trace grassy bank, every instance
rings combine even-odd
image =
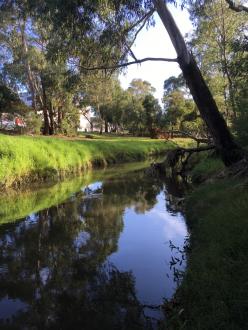
[[[13,136],[0,135],[0,187],[7,187],[19,182],[40,180],[50,178],[57,178],[69,173],[74,173],[81,172],[85,169],[95,165],[120,162],[128,162],[146,159],[148,156],[158,154],[175,147],[175,142],[159,140],[154,140],[142,138],[120,138],[80,139],[68,140],[60,138],[43,137]]]
[[[176,299],[180,306],[176,308],[170,321],[170,329],[177,329],[244,329],[248,329],[248,265],[247,261],[248,241],[248,180],[233,178],[214,179],[214,172],[223,168],[218,159],[208,159],[204,162],[200,162],[193,171],[194,175],[202,178],[205,173],[206,167],[209,172],[208,181],[200,185],[188,196],[186,204],[186,218],[191,234],[187,270],[182,285],[176,294]]]

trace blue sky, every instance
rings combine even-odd
[[[156,23],[155,27],[150,27],[149,30],[143,29],[138,36],[132,50],[137,58],[139,59],[147,57],[160,57],[175,58],[176,56],[175,52],[168,35],[158,15],[156,13],[155,18]],[[165,62],[146,62],[139,65],[132,65],[128,67],[125,75],[120,75],[121,86],[126,89],[133,78],[138,78],[149,81],[156,90],[155,96],[161,101],[163,93],[163,84],[164,80],[173,75],[177,75],[181,72],[177,63]],[[174,6],[170,6],[171,11],[183,35],[184,35],[192,30],[192,26],[187,11],[176,8]]]

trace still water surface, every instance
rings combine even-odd
[[[162,312],[156,307],[172,296],[177,286],[172,263],[172,256],[180,261],[175,265],[177,271],[183,270],[186,264],[178,250],[183,249],[184,241],[187,235],[187,230],[182,213],[175,211],[173,203],[174,195],[180,196],[180,192],[174,183],[148,175],[142,166],[137,164],[98,172],[86,178],[77,178],[71,181],[17,195],[11,194],[0,199],[0,328],[9,329],[137,329],[156,328],[156,320],[163,318]],[[178,248],[172,250],[170,242]]]

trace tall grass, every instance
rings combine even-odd
[[[237,179],[226,178],[221,180],[214,180],[210,183],[199,185],[187,199],[186,208],[186,218],[191,232],[187,271],[182,284],[177,293],[180,308],[171,319],[171,328],[180,329],[248,329],[248,265],[247,261],[248,241],[248,184],[247,179]],[[212,167],[216,167],[215,163]]]
[[[145,159],[150,155],[158,154],[175,147],[175,143],[141,138],[118,138],[104,139],[66,140],[58,138],[44,137],[27,137],[29,136],[16,137],[0,135],[0,186],[7,187],[19,182],[25,181],[33,181],[37,179],[43,179],[55,177],[57,178],[69,173],[73,173],[80,172],[93,165],[120,162],[127,162]]]

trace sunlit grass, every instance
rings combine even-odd
[[[70,140],[58,138],[21,136],[16,137],[3,135],[0,135],[0,185],[6,187],[23,180],[32,181],[35,179],[42,179],[62,176],[66,173],[73,172],[79,172],[95,164],[102,164],[143,160],[152,155],[158,154],[175,147],[177,143],[170,141],[158,140],[154,140],[147,138],[140,138],[104,137],[89,139],[78,139]]]

